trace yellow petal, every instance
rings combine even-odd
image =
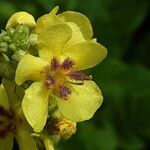
[[[93,67],[94,66],[101,62],[106,56],[107,54],[107,49],[105,47],[98,43],[91,41],[85,41],[87,42],[83,42],[75,45],[68,49],[64,49],[63,52],[63,53],[62,57],[67,58],[65,57],[70,57],[73,61],[74,59],[75,65],[75,69],[80,70],[82,70]]]
[[[13,146],[13,142],[14,136],[12,134],[8,134],[7,137],[6,137],[3,139],[0,138],[0,150],[12,150]]]
[[[84,15],[78,12],[71,11],[67,11],[63,13],[58,16],[63,19],[67,22],[73,22],[79,26],[82,32],[85,39],[91,39],[93,35],[93,32],[91,24],[88,18]]]
[[[101,106],[103,99],[101,92],[97,85],[92,81],[87,81],[83,84],[85,85],[72,85],[71,92],[72,92],[69,96],[68,100],[64,100],[59,98],[57,98],[58,107],[60,112],[68,119],[75,122],[79,122],[90,119],[94,114],[99,107]]]
[[[7,109],[9,108],[9,103],[8,99],[7,94],[4,87],[2,86],[4,85],[0,85],[0,105],[1,105]]]
[[[38,17],[37,24],[35,31],[37,33],[39,33],[48,28],[54,25],[60,24],[64,22],[57,16],[52,13],[44,15],[39,18]]]
[[[23,99],[22,106],[23,111],[25,116],[27,120],[34,130],[36,132],[41,132],[44,127],[46,123],[48,111],[48,99],[49,93],[50,91],[45,88],[42,82],[35,82],[25,91],[25,95]]]
[[[46,66],[48,65],[47,62],[43,61],[41,58],[35,57],[31,55],[28,54],[22,58],[18,65],[16,72],[15,80],[18,85],[22,84],[23,83],[27,80],[30,80],[37,81],[42,79],[42,73],[41,73]]]
[[[82,33],[80,29],[76,24],[72,22],[68,22],[67,25],[71,28],[72,32],[72,36],[70,40],[65,44],[64,48],[67,49],[67,48],[70,49],[70,47],[78,43],[85,41],[85,40]]]
[[[60,25],[56,25],[49,28],[40,33],[38,39],[39,43],[38,48],[40,57],[43,59],[48,61],[49,63],[50,61],[53,57],[54,56],[59,56],[63,48],[63,47],[67,41],[71,38],[72,34],[71,28],[67,25],[65,24],[58,24]]]
[[[97,43],[97,39],[95,38],[90,41]]]
[[[59,6],[55,6],[57,7],[53,8],[51,12],[50,13],[50,14],[54,14],[54,15],[58,13],[59,9]]]
[[[20,150],[38,150],[36,146],[36,143],[32,136],[30,134],[28,130],[26,129],[24,128],[26,127],[20,127],[17,132],[16,137],[19,147]]]
[[[7,29],[9,27],[14,27],[20,24],[24,24],[30,27],[35,27],[36,25],[35,21],[33,16],[26,12],[20,11],[22,12],[18,12],[11,16],[7,23],[6,28]]]

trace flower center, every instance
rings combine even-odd
[[[71,94],[71,91],[69,87],[69,83],[74,84],[79,84],[75,81],[80,81],[80,84],[84,84],[84,80],[91,80],[92,78],[92,76],[86,76],[83,72],[79,71],[74,71],[73,68],[74,64],[75,66],[75,62],[71,59],[69,57],[67,58],[61,63],[54,57],[51,61],[50,68],[48,68],[48,70],[46,74],[46,78],[45,78],[44,82],[47,88],[49,88],[55,91],[57,91],[58,95],[65,100],[67,100],[69,95]]]
[[[17,116],[16,115],[14,111],[10,109],[11,110],[7,110],[2,106],[0,104],[0,138],[5,138],[8,134],[10,132],[14,134],[16,134],[18,128],[21,124],[21,119]]]

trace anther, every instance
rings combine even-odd
[[[52,71],[57,70],[60,66],[60,64],[58,60],[54,57],[53,58],[51,61],[51,69]]]
[[[50,76],[49,75],[45,81],[46,86],[51,86],[55,85],[56,82],[55,79]]]
[[[66,101],[68,96],[68,95],[72,93],[71,92],[69,88],[63,85],[60,85],[59,87],[60,97],[65,99]]]
[[[74,61],[73,60],[72,61],[69,57],[65,59],[61,66],[64,70],[70,70],[73,66],[74,65],[75,65]]]
[[[70,72],[69,75],[70,79],[78,80],[81,81],[88,80],[92,80],[92,76],[90,75],[88,76],[83,73],[84,72],[78,71],[74,71],[76,72]]]

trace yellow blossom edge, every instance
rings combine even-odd
[[[27,120],[34,130],[36,132],[41,132],[43,129],[46,123],[48,112],[48,99],[49,93],[50,91],[44,88],[43,82],[35,82],[25,91],[25,95],[22,102],[22,106],[23,112]]]
[[[66,49],[67,49],[67,48],[71,50],[71,47],[76,44],[86,41],[85,38],[84,38],[80,28],[74,23],[72,22],[67,22],[66,24],[71,28],[72,32],[72,36],[64,46],[63,48]]]
[[[103,97],[99,88],[93,81],[85,81],[84,85],[72,85],[71,92],[72,90],[72,92],[69,97],[66,101],[61,99],[57,97],[55,97],[57,101],[58,105],[58,108],[61,114],[68,119],[74,122],[80,122],[86,120],[88,120],[93,117],[93,116],[97,109],[101,106],[103,101]]]
[[[59,6],[57,6],[53,8],[49,14],[53,14],[56,15],[57,14],[59,10]]]
[[[17,84],[19,85],[23,83],[27,80],[30,80],[37,81],[41,80],[42,76],[42,72],[44,68],[48,65],[45,61],[40,58],[32,56],[28,54],[24,56],[19,63],[17,68],[16,73],[15,79],[16,83]]]
[[[12,15],[8,21],[6,25],[6,29],[9,27],[14,27],[18,25],[22,24],[26,25],[30,27],[35,27],[36,25],[34,18],[31,14],[27,13],[28,12],[20,11],[22,12],[18,12]]]
[[[56,25],[64,23],[60,18],[52,13],[53,14],[46,14],[38,18],[37,23],[36,21],[37,25],[35,29],[35,33],[37,33],[37,34],[43,31],[43,30],[48,28],[54,25]]]
[[[107,53],[107,49],[102,45],[98,43],[91,41],[84,41],[86,42],[82,42],[77,44],[73,46],[68,49],[68,48],[63,50],[62,55],[62,57],[69,57],[76,62],[75,63],[74,69],[78,70],[82,70],[96,66],[98,64],[106,57]]]
[[[91,23],[88,18],[84,15],[78,12],[70,11],[64,11],[66,12],[61,13],[63,14],[57,15],[66,22],[72,22],[78,25],[80,28],[82,32],[85,39],[89,40],[91,39],[93,35],[93,31]]]

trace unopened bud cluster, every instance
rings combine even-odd
[[[10,27],[5,31],[3,30],[1,34],[0,35],[0,52],[3,53],[9,57],[7,58],[14,60],[18,62],[28,51],[29,47],[33,44],[31,43],[35,43],[34,34],[32,34],[27,26],[20,24],[22,25],[19,25],[14,28]]]

